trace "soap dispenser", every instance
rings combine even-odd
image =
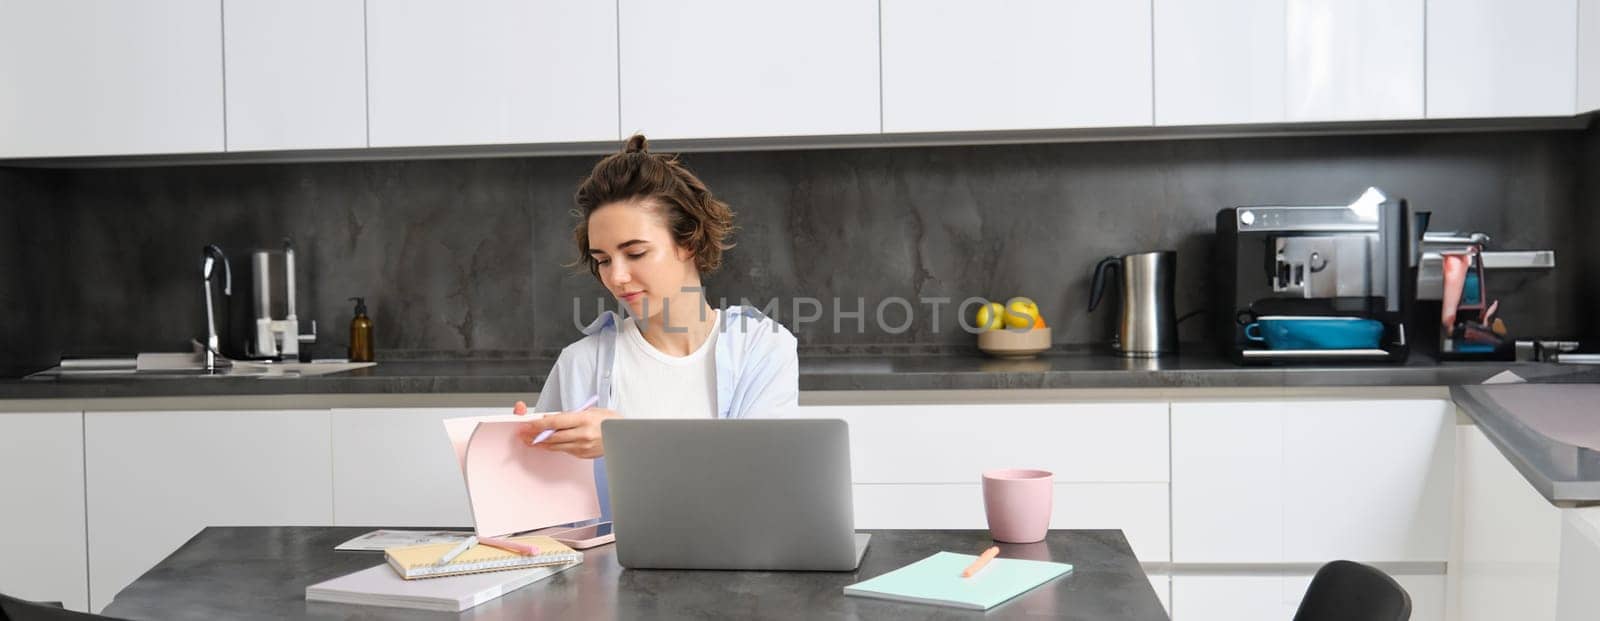
[[[353,297],[349,299],[355,302],[354,316],[351,321],[350,328],[348,359],[352,362],[370,362],[374,360],[372,337],[372,323],[367,314],[367,309],[363,297]]]

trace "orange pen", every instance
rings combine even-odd
[[[962,578],[968,578],[974,575],[985,567],[992,559],[996,558],[1000,551],[997,546],[992,546],[986,550],[970,565],[962,572]]]

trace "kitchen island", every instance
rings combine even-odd
[[[990,467],[1037,466],[1056,472],[1054,528],[1121,528],[1160,597],[1180,620],[1285,618],[1318,563],[1334,558],[1364,560],[1388,570],[1414,595],[1418,619],[1470,618],[1457,607],[1495,608],[1471,597],[1494,593],[1493,585],[1470,582],[1502,561],[1485,533],[1542,532],[1539,591],[1553,616],[1560,578],[1549,559],[1561,558],[1565,529],[1585,526],[1542,497],[1478,428],[1494,411],[1453,400],[1449,387],[1519,379],[1562,384],[1600,380],[1590,368],[1526,363],[1435,363],[1419,359],[1401,366],[1239,367],[1205,355],[1153,362],[1069,352],[1012,362],[958,353],[857,353],[802,356],[800,416],[840,418],[850,422],[857,528],[970,529],[984,527],[977,473]],[[0,584],[21,584],[80,608],[102,609],[113,595],[204,527],[232,525],[438,526],[470,524],[457,466],[441,435],[442,418],[504,413],[509,402],[534,399],[550,361],[391,361],[341,376],[261,380],[6,381],[0,387],[0,424],[7,489],[32,499],[31,510],[9,516],[0,548],[33,555],[32,542],[53,538],[77,549],[51,557],[60,567],[0,574]],[[1527,519],[1505,509],[1519,492],[1536,502]]]

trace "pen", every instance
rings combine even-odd
[[[981,570],[993,559],[997,556],[1000,551],[997,546],[992,546],[986,550],[970,565],[962,572],[962,578],[969,578],[977,573]]]
[[[505,539],[484,537],[478,539],[478,543],[483,545],[505,550],[525,556],[533,556],[538,554],[539,550],[537,547]]]
[[[547,429],[536,436],[530,445],[537,444],[547,439],[550,435],[554,433],[555,429]],[[587,400],[574,411],[583,411],[595,405],[598,401],[598,394]]]
[[[437,561],[436,565],[444,565],[451,562],[478,542],[477,537],[472,536],[463,541],[446,553]]]

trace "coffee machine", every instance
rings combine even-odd
[[[1412,345],[1405,328],[1415,296],[1416,272],[1427,212],[1413,213],[1404,199],[1389,200],[1374,188],[1353,204],[1344,206],[1245,206],[1224,208],[1217,214],[1214,271],[1215,332],[1222,354],[1241,364],[1339,360],[1404,362]],[[1325,347],[1296,345],[1307,341],[1285,338],[1286,347],[1260,336],[1265,320],[1294,325],[1296,319],[1315,320],[1319,329],[1338,329],[1344,324],[1358,324],[1369,329],[1370,340],[1363,344]]]

